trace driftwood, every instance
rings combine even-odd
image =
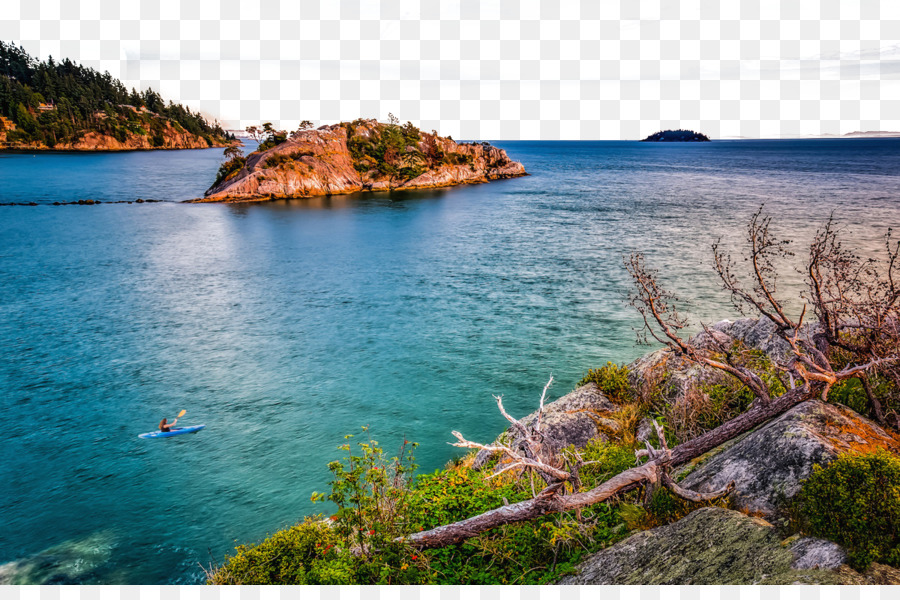
[[[689,323],[676,309],[677,298],[658,283],[657,272],[646,267],[643,254],[635,253],[625,263],[635,285],[630,300],[644,320],[643,336],[661,343],[677,355],[732,375],[757,396],[748,410],[716,428],[669,450],[660,427],[656,426],[660,448],[647,447],[636,452],[638,459],[647,458],[647,462],[621,473],[590,490],[578,492],[577,463],[570,473],[557,467],[541,441],[540,424],[547,387],[541,399],[541,409],[532,432],[507,414],[497,396],[499,410],[524,437],[524,455],[506,446],[487,446],[470,442],[456,432],[457,446],[501,451],[513,461],[505,470],[519,468],[536,470],[548,485],[531,499],[492,510],[474,517],[408,536],[405,541],[419,548],[436,548],[460,542],[502,525],[534,519],[546,514],[576,510],[609,499],[618,494],[644,486],[648,492],[661,485],[684,499],[705,502],[726,495],[733,486],[709,495],[681,489],[669,475],[669,468],[685,463],[742,434],[777,417],[798,403],[815,398],[826,400],[829,389],[838,382],[859,378],[877,419],[884,424],[886,413],[871,389],[868,377],[876,372],[900,385],[900,242],[892,240],[890,230],[885,237],[886,260],[863,259],[842,248],[832,218],[812,241],[805,270],[808,284],[806,298],[818,320],[818,331],[810,333],[804,326],[806,305],[797,320],[791,319],[778,296],[776,262],[794,255],[787,249],[791,241],[775,239],[769,232],[771,218],[762,214],[762,207],[751,219],[747,233],[748,250],[740,264],[748,265],[750,286],[743,285],[737,262],[721,252],[718,243],[713,246],[715,270],[738,311],[748,306],[776,324],[776,334],[790,347],[790,361],[774,365],[784,375],[788,391],[773,399],[770,388],[759,375],[741,364],[709,328],[702,326],[718,354],[682,338],[679,333]],[[834,351],[850,357],[839,366],[832,363]],[[575,493],[565,494],[567,482],[572,484]],[[900,414],[892,414],[900,428]]]
[[[821,386],[805,386],[793,389],[770,404],[757,406],[703,435],[663,453],[646,463],[620,473],[596,487],[580,493],[561,495],[564,485],[562,481],[547,486],[534,498],[498,508],[464,520],[413,534],[405,538],[408,543],[422,549],[443,547],[461,542],[502,525],[530,520],[552,513],[568,512],[608,500],[619,494],[637,489],[648,483],[661,483],[678,495],[691,501],[704,501],[719,498],[731,491],[732,486],[712,494],[701,494],[680,488],[670,479],[666,468],[679,466],[785,412],[793,406],[821,393]]]

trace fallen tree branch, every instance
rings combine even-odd
[[[796,387],[768,404],[760,404],[735,418],[697,438],[680,445],[649,462],[624,471],[592,489],[564,496],[558,493],[564,488],[562,482],[549,485],[534,498],[492,510],[471,518],[410,535],[402,540],[420,549],[438,548],[459,543],[502,525],[530,520],[552,513],[568,512],[607,500],[619,494],[636,489],[647,483],[655,484],[660,482],[662,476],[660,466],[679,466],[785,412],[795,405],[818,395],[822,388],[814,383]],[[680,488],[682,498],[692,494],[701,499],[709,496]],[[727,488],[711,495],[715,498],[721,497],[731,490]],[[646,449],[637,452],[647,454]]]

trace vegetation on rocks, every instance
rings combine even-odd
[[[875,559],[896,564],[900,474],[896,458],[884,452],[855,463],[813,472],[813,465],[829,463],[847,448],[900,448],[900,436],[888,431],[897,416],[889,401],[900,379],[900,286],[900,245],[886,235],[887,259],[862,259],[843,249],[830,220],[811,243],[808,263],[810,305],[819,322],[805,323],[807,308],[790,317],[778,297],[776,263],[792,254],[769,234],[769,219],[758,212],[748,227],[747,275],[714,245],[715,268],[737,308],[752,307],[761,317],[752,323],[721,323],[687,339],[680,334],[689,324],[676,307],[677,300],[638,253],[625,261],[635,287],[630,302],[644,318],[644,334],[665,347],[626,368],[611,363],[587,374],[584,386],[559,400],[559,407],[545,407],[549,381],[542,394],[538,411],[520,420],[509,415],[496,395],[497,408],[511,426],[494,444],[474,443],[455,430],[456,445],[496,458],[474,470],[467,460],[427,476],[413,477],[414,464],[405,451],[389,461],[373,441],[362,443],[356,456],[346,444],[346,461],[330,464],[334,477],[330,494],[315,496],[338,507],[333,517],[298,527],[324,527],[338,538],[323,540],[325,557],[273,571],[254,557],[255,570],[242,568],[250,555],[270,556],[272,541],[244,548],[211,573],[211,582],[326,582],[336,571],[312,562],[329,559],[341,575],[330,583],[544,583],[569,573],[585,554],[592,553],[571,583],[774,583],[859,581],[859,573],[839,573],[847,554],[833,542],[808,538],[783,541],[769,522],[719,508],[738,494],[767,515],[774,512],[773,497],[798,491],[800,478],[812,473],[801,500],[808,529],[846,544],[857,567]],[[876,424],[843,407],[827,404],[838,394],[862,404],[857,379]],[[639,533],[610,549],[596,552],[636,529],[656,526],[653,533]],[[560,446],[559,437],[579,439],[578,446]],[[754,336],[762,329],[768,331],[766,341]],[[310,542],[298,545],[308,558]],[[692,468],[684,479],[677,468]]]
[[[677,130],[666,130],[656,132],[641,141],[660,142],[686,142],[711,141],[706,135],[692,130],[679,129]]]
[[[206,146],[221,145],[233,138],[216,123],[210,123],[201,115],[179,104],[166,103],[159,94],[151,89],[140,92],[127,89],[107,72],[101,73],[74,63],[67,59],[57,63],[51,56],[47,61],[38,61],[20,47],[0,41],[0,116],[8,120],[0,122],[8,146],[33,147],[72,147],[88,133],[106,137],[122,144],[143,144],[135,147],[161,147],[176,144],[171,138],[180,135]],[[3,126],[7,121],[11,126]]]
[[[879,450],[873,453],[849,453],[842,455],[825,467],[814,466],[812,474],[805,483],[798,499],[799,514],[803,531],[835,541],[848,550],[851,567],[865,570],[873,561],[900,568],[900,457],[884,450]]]
[[[455,547],[419,550],[397,539],[411,533],[475,515],[532,496],[531,480],[509,476],[493,478],[469,468],[465,461],[449,465],[444,469],[414,477],[413,444],[405,444],[398,456],[388,459],[377,442],[369,439],[354,446],[349,442],[341,447],[346,458],[328,465],[333,475],[330,494],[314,494],[314,501],[329,501],[337,510],[330,516],[311,517],[288,529],[279,531],[258,544],[238,546],[222,565],[209,570],[208,579],[211,584],[404,584],[408,583],[469,584],[526,584],[549,583],[568,571],[586,554],[606,547],[628,535],[618,506],[601,504],[577,514],[552,515],[533,522],[506,526]],[[632,466],[634,450],[595,441],[578,451],[588,462],[581,474],[584,485],[593,485]]]

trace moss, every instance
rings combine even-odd
[[[767,522],[720,508],[706,508],[695,511],[685,518],[671,525],[639,533],[608,550],[595,555],[584,564],[580,575],[562,583],[580,583],[634,585],[711,585],[745,584],[840,583],[840,575],[828,570],[795,570],[791,568],[794,557],[789,547],[783,546],[777,533]]]
[[[629,379],[629,371],[627,366],[621,366],[608,361],[607,364],[597,369],[589,369],[583,378],[576,384],[576,388],[592,382],[596,384],[605,395],[612,401],[618,404],[623,404],[634,401],[634,397]]]

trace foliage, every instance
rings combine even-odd
[[[658,131],[641,141],[655,141],[659,142],[676,141],[711,141],[706,135],[692,130],[679,129],[677,130],[670,130]]]
[[[246,157],[240,156],[236,156],[220,165],[214,183],[211,185],[215,186],[235,176],[246,164]]]
[[[463,153],[452,152],[446,154],[444,157],[444,163],[450,165],[463,165],[474,166],[474,155]]]
[[[688,501],[675,495],[665,488],[656,489],[650,499],[644,506],[634,504],[624,505],[621,508],[623,519],[630,529],[650,529],[673,523],[683,518],[692,512],[701,508],[716,506],[724,508],[728,508],[729,500],[725,498],[713,501],[696,502]]]
[[[388,460],[377,443],[369,439],[352,452],[349,443],[342,446],[346,458],[328,465],[334,476],[329,494],[315,494],[315,500],[329,500],[337,506],[337,512],[327,520],[310,519],[290,529],[277,533],[255,546],[241,546],[209,575],[209,583],[352,583],[528,584],[551,583],[570,570],[585,554],[619,541],[626,533],[616,505],[603,503],[583,509],[579,514],[551,515],[533,522],[504,526],[454,547],[418,552],[410,546],[393,541],[398,537],[465,518],[531,497],[532,491],[529,476],[491,478],[460,463],[411,479],[415,467],[410,444],[405,444],[398,456]],[[586,463],[581,472],[582,486],[592,486],[633,465],[633,450],[594,440],[580,452]]]
[[[830,539],[847,548],[851,566],[862,570],[874,561],[900,568],[900,458],[881,448],[876,452],[868,454],[850,453],[842,455],[825,467],[815,466],[812,474],[806,481],[797,499],[802,528],[813,535]]]
[[[11,141],[26,143],[42,143],[52,147],[60,143],[74,141],[91,130],[124,141],[130,134],[150,135],[154,146],[163,146],[162,130],[167,119],[175,127],[208,140],[224,140],[230,138],[218,123],[209,124],[202,115],[178,104],[166,103],[159,94],[151,89],[141,92],[127,89],[107,72],[102,73],[76,64],[67,59],[57,63],[51,56],[46,62],[38,61],[27,54],[23,48],[0,41],[0,114],[16,123],[17,130]]]
[[[275,168],[284,165],[293,166],[293,162],[305,156],[312,156],[314,153],[310,151],[297,150],[286,154],[274,154],[265,158],[265,168]]]
[[[577,383],[576,388],[594,382],[609,399],[617,404],[625,404],[633,400],[633,396],[629,379],[629,371],[627,366],[621,366],[611,362],[597,369],[589,369],[587,374]]]
[[[286,585],[303,585],[313,583],[330,585],[349,584],[352,580],[351,571],[352,559],[347,552],[339,552],[341,538],[323,518],[308,517],[306,520],[288,529],[278,531],[260,544],[238,546],[233,555],[228,557],[226,567],[211,569],[207,583],[215,585],[240,584],[249,585],[262,585],[276,582]]]
[[[281,144],[287,140],[287,131],[283,130],[275,130],[271,122],[265,122],[260,129],[253,127],[246,128],[246,131],[258,141],[259,145],[256,152],[262,152]],[[255,135],[253,130],[256,130]]]

